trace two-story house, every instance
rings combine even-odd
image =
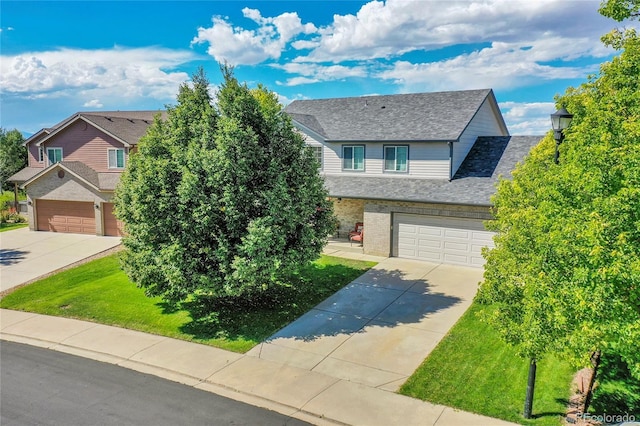
[[[340,233],[345,236],[358,221],[364,223],[364,253],[476,266],[482,266],[481,247],[492,245],[492,234],[484,228],[483,221],[492,219],[490,198],[500,175],[508,177],[515,166],[542,137],[538,136],[510,136],[491,89],[479,90],[295,101],[284,108],[322,164],[322,173],[340,222]],[[32,230],[111,235],[120,235],[120,229],[113,212],[112,198],[120,176],[137,144],[158,111],[79,112],[51,128],[41,130],[25,141],[29,154],[28,166],[9,179],[27,189],[29,225]]]
[[[28,152],[28,166],[8,179],[26,189],[27,197],[29,226],[32,230],[117,236],[121,234],[120,226],[113,213],[112,199],[116,185],[126,166],[130,154],[135,151],[137,143],[153,120],[156,114],[165,114],[160,111],[109,111],[105,112],[79,112],[50,128],[40,130],[25,141]]]
[[[294,101],[285,109],[321,163],[326,186],[334,202],[335,212],[340,222],[340,233],[345,236],[358,221],[364,224],[363,253],[482,267],[481,247],[492,245],[492,233],[485,229],[483,221],[491,219],[491,199],[499,174],[508,177],[515,166],[542,137],[510,137],[492,90],[476,90]]]

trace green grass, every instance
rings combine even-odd
[[[0,232],[3,232],[15,229],[23,228],[28,226],[28,223],[0,223]]]
[[[477,314],[484,307],[474,303],[400,390],[402,394],[468,411],[527,425],[560,425],[565,412],[573,371],[568,363],[550,356],[538,362],[533,409],[533,419],[525,420],[522,416],[527,380],[529,362],[516,356],[514,349],[502,342],[495,331],[478,319]]]
[[[165,303],[159,298],[149,298],[144,295],[144,291],[131,283],[125,273],[121,271],[117,254],[84,264],[21,288],[0,299],[0,308],[19,310],[86,320],[207,344],[236,352],[245,352],[353,280],[376,263],[366,262],[323,256],[291,279],[291,286],[272,291],[257,300],[250,301],[236,298],[213,302],[193,301],[177,307]]]

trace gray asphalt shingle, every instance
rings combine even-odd
[[[330,141],[456,141],[488,96],[494,97],[491,89],[473,90],[359,97],[310,100],[295,100],[285,108],[285,112],[301,125]]]

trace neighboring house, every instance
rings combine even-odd
[[[156,114],[165,114],[160,111],[109,111],[105,112],[79,112],[50,128],[41,130],[26,140],[25,145],[28,149],[28,166],[8,179],[26,190],[27,196],[29,227],[33,230],[117,236],[121,234],[120,225],[114,216],[112,200],[116,186],[131,154]]]
[[[364,222],[363,253],[482,267],[481,247],[492,245],[492,233],[485,229],[483,221],[491,219],[491,198],[499,175],[509,177],[514,167],[542,137],[510,137],[491,89],[448,92],[294,101],[285,109],[321,163],[326,185],[333,200],[335,212],[340,222],[340,234],[345,235],[358,222]]]

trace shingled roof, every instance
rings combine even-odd
[[[121,173],[105,172],[98,172],[80,161],[63,161],[54,164],[46,168],[34,168],[28,167],[23,169],[9,178],[8,181],[15,182],[19,184],[23,187],[59,168],[63,169],[76,176],[94,188],[101,191],[114,191],[120,179]]]
[[[452,180],[442,179],[424,179],[389,177],[324,175],[325,183],[331,197],[399,201],[424,202],[491,206],[491,197],[495,192],[495,186],[500,176],[510,178],[515,165],[523,160],[532,148],[541,140],[543,136],[507,136],[505,137],[480,137]]]
[[[25,145],[37,140],[38,145],[44,142],[48,139],[78,120],[82,120],[90,124],[128,145],[136,145],[141,137],[145,134],[146,130],[153,121],[156,115],[160,114],[163,119],[166,118],[166,111],[93,111],[91,112],[79,112],[50,128],[44,129],[30,137],[25,141]]]
[[[486,99],[492,102],[497,110],[495,97],[491,89],[406,94],[294,101],[285,108],[285,112],[293,119],[294,123],[330,142],[335,141],[456,141]],[[497,114],[501,124],[505,127],[501,115]]]

